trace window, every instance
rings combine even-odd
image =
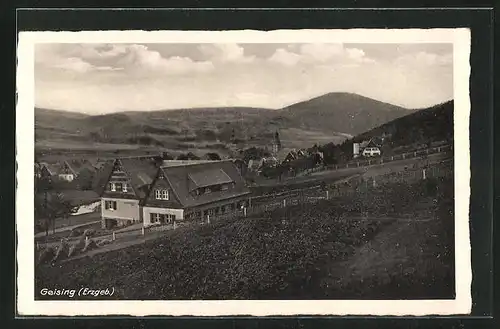
[[[110,190],[112,191],[116,191],[116,188],[115,183],[110,183]]]
[[[213,216],[215,212],[214,209],[209,209],[208,211],[208,215]]]
[[[123,186],[122,183],[115,183],[115,188],[117,191],[121,191],[123,190]]]
[[[169,195],[168,190],[164,189],[165,190],[161,190],[161,197],[163,200],[167,200],[169,199]]]
[[[211,193],[211,189],[208,187],[207,186],[204,190],[204,193],[207,194]]]
[[[221,190],[225,191],[223,190],[228,190],[229,186],[227,184],[223,184],[221,187]]]
[[[117,202],[115,201],[105,201],[105,209],[110,210],[117,210]]]
[[[160,223],[160,214],[156,213],[151,213],[150,216],[150,222],[153,223]]]
[[[124,182],[122,191],[124,192],[128,192],[128,185],[129,184],[125,183]]]
[[[169,191],[167,189],[163,189],[161,190],[155,190],[155,198],[158,200],[169,200]]]
[[[175,222],[176,217],[175,215],[169,214],[165,214],[164,217],[164,222],[169,224],[173,223],[174,220]]]
[[[153,224],[158,223],[167,224],[171,224],[176,218],[176,216],[171,214],[167,214],[151,213],[150,216],[150,222]]]

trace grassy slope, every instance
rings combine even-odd
[[[429,200],[429,192],[424,184],[418,184],[409,189],[407,185],[393,184],[371,193],[358,193],[346,200],[326,201],[316,205],[305,205],[276,210],[258,217],[216,223],[209,226],[172,232],[166,238],[121,250],[98,255],[91,259],[83,259],[52,267],[43,266],[36,270],[36,289],[49,286],[64,288],[86,286],[105,287],[114,286],[116,291],[114,299],[261,299],[354,298],[383,298],[388,290],[393,298],[420,298],[432,296],[450,297],[454,294],[451,277],[453,260],[450,248],[452,244],[453,218],[449,208],[452,203],[452,185],[449,181],[441,184],[438,207]],[[377,216],[410,214],[418,218],[433,218],[432,222],[413,226],[419,230],[405,228],[409,224],[382,220],[366,220],[349,218],[364,212]],[[397,244],[407,247],[404,253],[392,252]],[[389,279],[376,268],[383,268],[390,272]],[[418,215],[419,205],[428,213]],[[377,255],[383,252],[386,260],[377,259]],[[440,239],[429,239],[436,234]]]
[[[303,127],[333,132],[342,132],[354,135],[367,131],[399,117],[409,114],[412,110],[381,102],[355,94],[347,93],[331,93],[306,101],[291,105],[283,109],[281,115],[289,120],[299,123]]]
[[[394,146],[402,146],[417,142],[425,143],[427,141],[439,141],[453,138],[453,124],[454,102],[449,100],[448,102],[424,109],[418,111],[400,118],[393,120],[371,130],[357,136],[354,140],[364,140],[374,136],[380,136],[384,133],[392,136],[391,141]]]

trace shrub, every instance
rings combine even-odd
[[[97,245],[98,247],[106,245],[112,243],[112,240],[110,239],[102,239],[100,240],[96,243],[96,247]]]
[[[71,229],[70,235],[69,233],[68,238],[74,237],[81,236],[83,232],[82,231],[81,229],[76,229],[76,228],[72,230]]]
[[[54,254],[54,249],[51,247],[47,247],[43,249],[39,254],[37,265],[45,263],[53,258],[55,253]]]
[[[65,257],[69,252],[69,247],[66,241],[62,240],[58,246],[57,246],[54,257],[52,258],[52,262],[55,262]]]
[[[87,239],[85,243],[85,245],[83,249],[82,248],[82,253],[89,251],[96,248],[97,247],[96,242],[92,239]]]
[[[87,237],[87,236],[89,237],[95,235],[96,231],[93,229],[86,229],[83,234],[83,236]]]
[[[68,257],[70,257],[74,255],[76,251],[76,246],[75,244],[71,244],[71,246],[69,248],[68,253]]]

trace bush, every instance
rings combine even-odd
[[[99,246],[97,247],[103,246],[109,244],[113,242],[111,239],[103,239],[99,240],[96,244],[96,246]]]
[[[92,239],[88,239],[85,241],[85,245],[83,249],[82,248],[82,253],[92,250],[96,248],[97,248],[96,242]]]
[[[96,231],[93,229],[86,229],[83,234],[83,236],[87,237],[87,236],[89,237],[95,235]]]
[[[52,258],[52,262],[55,262],[62,259],[63,258],[69,253],[69,247],[66,241],[62,240],[58,246],[57,246],[54,257]]]
[[[70,238],[80,236],[82,235],[83,231],[80,229],[75,228],[74,230],[73,228],[68,236],[68,238]]]
[[[38,262],[37,260],[37,265],[43,264],[47,262],[53,258],[55,254],[54,249],[51,247],[46,247],[39,253]]]
[[[76,248],[77,248],[75,244],[71,244],[70,248],[69,246],[68,254],[68,258],[72,256],[76,253]]]

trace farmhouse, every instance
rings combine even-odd
[[[110,228],[116,226],[123,226],[132,224],[142,222],[141,202],[145,199],[158,169],[155,160],[151,158],[122,158],[114,161],[108,177],[104,184],[104,187],[101,196],[101,215],[103,228]]]
[[[246,204],[250,192],[236,166],[231,160],[223,161],[167,161],[159,162],[152,158],[121,158],[114,161],[105,180],[101,180],[97,185],[102,185],[101,202],[101,209],[102,227],[106,228],[141,223],[145,226],[156,224],[166,224],[174,221],[193,220],[203,220],[232,213]]]
[[[354,142],[353,145],[353,157],[356,158],[363,154],[364,149],[373,148],[380,149],[382,146],[384,139],[384,137],[372,137],[371,139],[365,140],[361,142]]]
[[[246,205],[250,192],[234,163],[230,161],[209,162],[176,166],[161,167],[145,200],[143,210],[144,225],[146,226],[157,223],[168,223],[178,220],[202,221],[210,217],[215,217],[232,213]]]

